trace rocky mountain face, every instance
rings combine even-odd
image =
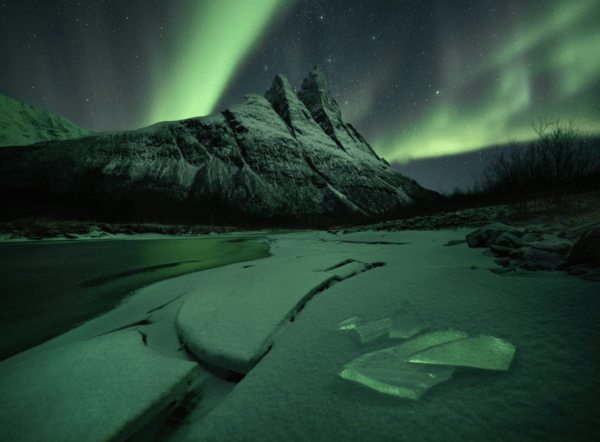
[[[0,147],[9,146],[27,145],[40,142],[71,139],[90,134],[91,132],[80,127],[60,116],[17,101],[0,94]]]
[[[339,107],[327,89],[323,70],[318,65],[304,81],[297,95],[285,77],[278,75],[264,96],[253,94],[245,96],[239,103],[220,113],[180,121],[160,123],[140,130],[91,135],[76,139],[0,149],[0,187],[4,199],[14,209],[24,206],[35,207],[35,211],[47,210],[106,221],[185,222],[239,225],[243,222],[265,225],[286,225],[303,226],[381,218],[419,200],[435,201],[442,197],[438,193],[422,188],[415,181],[392,169],[384,159],[380,159],[360,134],[342,119]]]

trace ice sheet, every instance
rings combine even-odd
[[[425,349],[409,357],[406,362],[429,364],[463,366],[493,370],[508,370],[515,351],[515,346],[508,342],[501,339],[490,336],[480,335],[480,336],[448,342],[441,345]]]
[[[362,319],[358,316],[354,316],[347,319],[343,320],[339,322],[334,330],[354,330],[356,327],[356,325],[362,323]]]
[[[429,347],[457,339],[464,339],[467,335],[463,332],[452,329],[445,331],[438,331],[426,334],[394,347],[364,354],[345,365],[339,376],[345,379],[360,383],[368,387],[386,394],[416,400],[429,388],[451,377],[456,367],[449,366],[416,364],[412,364],[405,361],[413,354]]]
[[[360,337],[360,342],[364,344],[373,340],[379,337],[388,333],[392,322],[390,317],[381,319],[361,324],[355,324],[354,328],[358,333]]]
[[[334,330],[355,330],[359,335],[361,343],[366,343],[386,334],[393,339],[407,339],[426,329],[426,324],[418,315],[413,306],[405,300],[399,308],[395,310],[391,317],[387,317],[380,319],[366,322],[359,316],[354,316],[339,322]]]
[[[391,321],[391,325],[389,331],[389,337],[393,339],[403,338],[406,339],[412,337],[426,328],[425,322],[419,317],[414,308],[409,302],[405,301],[400,308],[397,309],[392,316]]]

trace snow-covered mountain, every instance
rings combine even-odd
[[[28,145],[48,141],[65,140],[79,137],[90,134],[91,132],[78,126],[62,117],[47,111],[38,109],[0,94],[0,147],[11,146]]]
[[[179,121],[159,123],[139,130],[91,135],[76,139],[0,149],[0,187],[9,205],[15,206],[61,200],[59,211],[75,208],[77,214],[87,214],[108,220],[183,221],[237,224],[241,221],[278,224],[304,225],[382,217],[418,200],[436,201],[441,195],[422,187],[415,181],[396,171],[383,159],[379,158],[365,140],[351,125],[344,122],[337,104],[327,89],[323,69],[317,65],[304,81],[297,95],[285,77],[278,75],[264,96],[253,94],[245,96],[239,103],[220,113]]]

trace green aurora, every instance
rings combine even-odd
[[[471,46],[442,41],[444,56],[441,62],[442,78],[437,88],[433,87],[428,109],[412,116],[407,108],[407,120],[380,122],[380,132],[369,141],[377,153],[391,162],[407,163],[416,160],[477,151],[489,146],[505,144],[510,140],[527,141],[537,139],[530,123],[540,116],[560,118],[562,124],[574,117],[577,129],[586,134],[600,134],[600,126],[593,100],[584,100],[586,92],[600,79],[600,58],[590,54],[600,54],[600,38],[593,19],[600,11],[598,0],[584,0],[571,3],[558,2],[536,18],[537,22],[519,25],[511,35],[505,36],[473,63]],[[297,0],[220,0],[216,2],[195,3],[187,15],[187,32],[182,32],[180,51],[170,64],[164,60],[154,60],[152,68],[151,105],[142,125],[208,115],[214,112],[231,84],[275,25],[284,19],[286,9]],[[383,62],[371,78],[361,79],[361,90],[352,90],[337,98],[346,120],[356,126],[376,103],[376,92],[389,87],[389,70]],[[548,74],[552,74],[553,104],[551,108],[535,96],[533,85],[536,79]],[[472,89],[483,90],[483,93],[469,94]]]
[[[561,126],[574,118],[579,133],[593,135],[600,134],[599,110],[591,107],[594,103],[585,97],[586,89],[600,80],[600,37],[597,19],[600,13],[600,3],[596,0],[585,0],[577,2],[556,2],[556,7],[548,10],[534,25],[530,23],[487,57],[477,66],[471,68],[468,75],[455,64],[455,48],[448,47],[443,68],[444,76],[443,85],[432,98],[437,103],[413,125],[415,132],[399,132],[391,126],[371,143],[376,152],[391,162],[407,163],[414,160],[476,151],[488,146],[505,144],[510,141],[530,141],[538,138],[530,124],[540,116],[560,119]],[[556,73],[553,94],[561,104],[559,108],[548,108],[535,100],[531,86],[535,78],[551,72]],[[497,77],[493,87],[489,92],[478,97],[478,104],[460,105],[459,94],[491,74]]]
[[[147,126],[162,121],[180,120],[212,114],[226,90],[244,64],[274,24],[282,19],[282,14],[287,6],[293,4],[295,0],[220,0],[213,2],[194,2],[186,20],[189,24],[184,29],[193,30],[182,35],[182,46],[174,64],[165,66],[162,60],[154,60],[152,77],[155,81],[150,94],[153,98],[149,114],[143,124]]]

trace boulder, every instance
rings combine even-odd
[[[238,225],[242,222],[283,225],[318,225],[325,222],[345,223],[388,216],[417,201],[441,201],[442,196],[418,185],[415,181],[396,171],[378,156],[354,128],[343,121],[336,102],[327,90],[322,68],[315,67],[297,95],[284,76],[278,75],[264,97],[256,94],[247,95],[239,103],[220,113],[179,121],[160,123],[139,130],[89,135],[82,138],[23,147],[8,147],[0,150],[0,187],[8,206],[22,206],[24,198],[14,199],[11,195],[25,195],[26,204],[33,205],[54,201],[53,210],[115,222],[182,222]]]
[[[506,236],[502,236],[505,232],[511,234],[518,239],[522,234],[520,229],[506,225],[502,223],[495,223],[482,227],[467,235],[466,238],[468,244],[470,248],[483,247],[488,247],[492,244],[496,245],[495,243],[502,235],[501,243],[510,238]],[[497,244],[501,246],[503,244]]]
[[[574,266],[580,264],[584,264],[588,263],[600,268],[600,223],[587,228],[577,240],[571,249],[567,257],[568,264]]]
[[[518,267],[533,271],[538,270],[555,270],[560,265],[566,262],[563,256],[557,253],[553,253],[533,248],[524,253],[521,257],[522,261]]]
[[[496,273],[507,275],[518,268],[530,271],[564,271],[573,276],[578,276],[591,281],[600,281],[600,224],[593,225],[583,230],[582,234],[574,243],[559,236],[552,230],[545,231],[536,227],[528,227],[523,230],[505,225],[497,222],[478,229],[468,234],[466,239],[470,247],[486,247],[499,257],[493,261],[503,268],[491,270]]]
[[[507,247],[512,248],[519,247],[523,247],[525,244],[519,237],[511,233],[505,232],[501,233],[495,242],[496,245],[502,247]]]

